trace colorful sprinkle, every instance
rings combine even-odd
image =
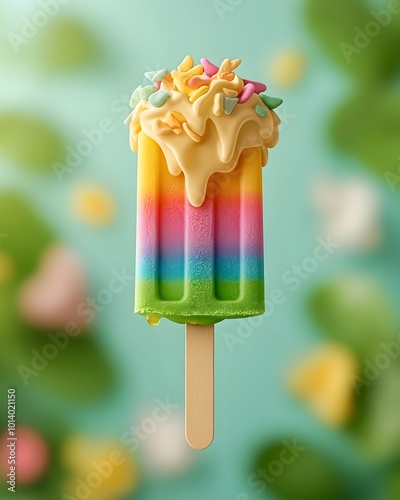
[[[240,66],[241,61],[240,59],[236,59],[232,61],[231,60],[227,58],[222,63],[219,69],[219,77],[222,78],[222,75],[232,73],[234,69],[236,69],[239,64]]]
[[[166,77],[169,72],[169,71],[165,69],[162,69],[160,70],[148,72],[145,73],[145,77],[149,79],[151,82],[156,83],[161,81]]]
[[[205,86],[202,86],[192,93],[189,98],[189,101],[192,103],[199,98],[208,92],[209,88],[206,84]]]
[[[207,75],[204,75],[200,76],[195,76],[191,78],[190,79],[188,83],[191,88],[196,89],[210,82],[211,80]]]
[[[266,91],[267,89],[266,85],[262,83],[250,80],[248,80],[244,79],[243,82],[244,80],[245,85],[250,83],[254,85],[256,94],[259,94]]]
[[[267,114],[267,110],[261,106],[259,105],[257,105],[255,109],[258,116],[262,117],[262,118],[266,116]]]
[[[186,72],[190,70],[194,65],[194,61],[192,57],[188,55],[188,56],[185,57],[181,64],[177,68],[179,72]]]
[[[157,108],[162,107],[170,96],[170,94],[162,90],[159,90],[151,95],[150,94],[149,100],[152,105]]]
[[[215,116],[219,116],[222,114],[223,104],[223,100],[222,102],[223,96],[223,94],[221,93],[217,93],[214,97],[214,101],[213,112]]]
[[[183,115],[181,113],[177,112],[171,112],[171,111],[167,113],[166,118],[164,124],[168,127],[176,134],[180,134],[182,131],[182,124],[184,123],[185,119]]]
[[[207,76],[211,78],[213,76],[219,71],[219,67],[216,66],[208,60],[204,58],[202,58],[200,62],[203,67],[205,72]]]
[[[239,99],[237,98],[233,98],[225,96],[224,97],[224,108],[225,114],[230,115],[232,112],[234,108],[239,101]]]
[[[248,101],[252,96],[255,92],[255,86],[251,83],[249,83],[245,85],[240,95],[239,104],[242,104]]]
[[[137,105],[141,99],[140,96],[140,89],[143,88],[143,85],[141,85],[137,87],[133,93],[130,100],[130,107],[134,109]]]
[[[184,122],[183,124],[183,128],[189,137],[195,142],[199,143],[201,140],[201,136],[194,132],[189,126],[187,122]]]
[[[161,82],[156,82],[154,85],[157,91],[160,90],[161,86]]]
[[[268,96],[265,94],[261,94],[260,97],[265,105],[271,110],[275,109],[280,106],[283,102],[283,100],[282,99]]]
[[[154,85],[150,85],[148,86],[142,86],[139,90],[139,95],[141,100],[147,101],[152,94],[156,92]]]
[[[237,91],[232,89],[224,88],[223,90],[226,96],[231,97],[236,97],[238,96],[238,92]]]

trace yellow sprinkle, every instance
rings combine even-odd
[[[73,201],[73,207],[74,211],[79,218],[84,221],[92,224],[101,226],[109,224],[113,221],[116,212],[114,199],[108,191],[102,187],[90,186],[85,187],[79,187],[74,194]]]
[[[238,67],[241,63],[241,59],[236,59],[231,62],[231,71],[232,71]]]
[[[213,112],[215,116],[220,116],[222,113],[223,108],[222,93],[217,93],[214,97],[214,101]]]
[[[238,92],[232,89],[224,88],[223,90],[226,96],[229,97],[233,97],[233,98],[238,96]]]
[[[224,73],[220,75],[220,78],[228,81],[233,81],[235,76],[234,73]]]
[[[183,124],[183,128],[189,137],[195,142],[199,143],[201,140],[201,136],[194,132],[189,126],[187,122],[186,122],[184,123]]]
[[[276,57],[271,66],[271,77],[277,85],[288,87],[296,85],[302,77],[305,71],[306,65],[306,56],[301,52],[297,50],[289,50],[282,53]]]
[[[5,252],[4,251],[0,251],[0,283],[4,283],[10,280],[14,274],[15,272],[15,266],[13,261],[9,255]]]
[[[232,70],[232,65],[230,60],[229,59],[225,59],[222,63],[219,70],[219,73],[230,73]]]
[[[182,125],[186,120],[184,116],[181,113],[177,112],[168,112],[165,119],[164,124],[174,131],[176,134],[180,134],[182,131]]]
[[[203,66],[199,65],[185,72],[175,71],[172,72],[172,76],[174,80],[174,83],[179,91],[188,95],[194,90],[189,86],[189,80],[194,76],[198,76],[204,73]]]
[[[189,56],[186,56],[182,62],[178,67],[178,70],[181,72],[185,72],[191,69],[194,65],[194,61],[192,57],[188,55]]]
[[[201,87],[192,93],[190,94],[189,101],[192,103],[202,96],[206,94],[208,92],[209,88],[208,86],[203,86]]]

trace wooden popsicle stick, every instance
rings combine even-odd
[[[206,326],[200,325],[186,324],[186,438],[191,447],[199,450],[207,448],[212,442],[214,437],[214,325]]]

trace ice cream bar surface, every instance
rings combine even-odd
[[[239,78],[234,71],[241,61],[225,59],[219,67],[204,59],[196,67],[192,58],[187,56],[176,71],[160,70],[145,74],[151,84],[138,87],[132,95],[131,104],[134,109],[126,121],[130,126],[131,146],[138,156],[137,238],[135,312],[147,317],[150,324],[157,324],[162,317],[181,323],[211,325],[228,318],[240,318],[264,314],[262,167],[267,163],[268,149],[274,147],[278,141],[280,120],[273,110],[283,102],[265,94],[265,84]]]

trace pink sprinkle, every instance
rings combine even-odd
[[[207,76],[210,77],[214,76],[219,70],[219,67],[216,66],[206,59],[202,57],[201,62],[201,63]]]
[[[265,92],[267,89],[266,85],[262,83],[244,79],[245,80],[243,80],[245,84],[249,84],[250,83],[254,85],[255,89],[255,93],[259,94],[260,93]]]
[[[161,81],[159,82],[157,82],[154,84],[157,90],[160,90],[161,85]]]
[[[205,75],[201,76],[196,76],[192,77],[189,81],[189,86],[194,89],[196,89],[206,84],[211,81],[210,77],[209,77]]]
[[[248,101],[252,96],[255,92],[255,87],[253,83],[247,83],[244,87],[239,97],[239,104],[242,104]]]

